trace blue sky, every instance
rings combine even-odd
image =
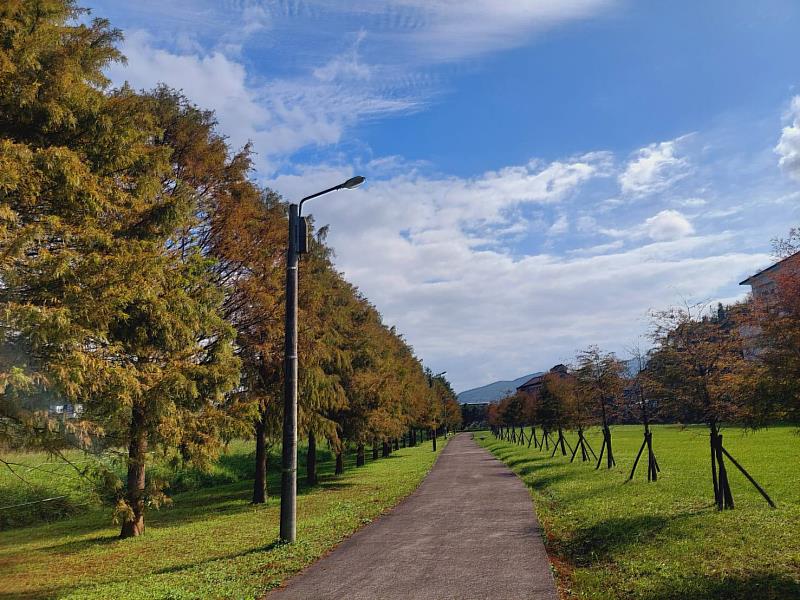
[[[251,139],[257,154],[257,180],[294,199],[358,173],[368,177],[365,188],[317,200],[311,209],[319,224],[329,224],[338,267],[368,295],[435,371],[447,370],[457,390],[568,362],[576,351],[592,343],[622,353],[648,330],[648,311],[686,301],[731,300],[745,292],[737,282],[770,262],[770,240],[800,223],[800,4],[791,0],[638,3],[631,0],[472,0],[310,0],[306,1],[204,0],[97,0],[88,6],[125,32],[128,64],[110,69],[111,80],[149,89],[160,81],[182,89],[196,104],[217,110],[221,128],[236,147]]]

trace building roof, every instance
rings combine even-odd
[[[567,373],[567,366],[560,364],[555,366],[548,372],[539,373],[515,389],[519,391],[536,386],[542,385],[545,377],[548,373],[559,373],[563,375]]]
[[[517,390],[520,390],[538,385],[542,383],[546,374],[547,373],[542,373],[533,377],[518,387],[517,386]]]
[[[739,285],[753,285],[753,280],[760,276],[768,273],[775,270],[788,261],[795,259],[800,259],[800,251],[795,253],[758,272],[742,281]]]

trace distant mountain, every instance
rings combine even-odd
[[[486,403],[498,400],[514,392],[516,388],[535,376],[543,374],[541,373],[533,373],[514,380],[506,381],[499,381],[480,387],[464,391],[458,394],[458,399],[460,403]]]
[[[457,395],[459,403],[486,403],[495,401],[513,393],[519,386],[535,376],[542,375],[544,372],[537,372],[509,381],[498,381],[484,386],[471,389],[461,392]],[[625,376],[632,378],[637,375],[639,362],[635,359],[622,360],[625,366]]]

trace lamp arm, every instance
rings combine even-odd
[[[329,188],[306,197],[302,199],[299,203],[298,216],[302,216],[302,212],[303,204],[307,201],[318,197],[331,192],[339,190],[344,188],[344,184],[339,184],[339,185]]]

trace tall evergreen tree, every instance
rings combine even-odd
[[[107,95],[102,70],[120,56],[115,47],[120,35],[102,20],[76,25],[80,12],[71,1],[39,1],[4,6],[0,22],[0,161],[3,165],[0,282],[4,354],[16,358],[3,366],[17,387],[23,384],[84,406],[86,417],[104,431],[103,444],[126,446],[128,476],[115,512],[122,522],[123,537],[143,533],[145,503],[158,503],[163,496],[154,481],[147,481],[145,467],[148,451],[154,443],[180,447],[183,456],[203,460],[212,454],[220,396],[235,383],[238,367],[231,348],[232,331],[218,313],[222,299],[210,276],[212,263],[195,247],[177,244],[178,232],[192,229],[197,199],[182,170],[186,162],[176,155],[153,96],[141,96],[126,88]],[[20,415],[36,407],[24,404],[37,394],[8,394],[20,400],[13,409]]]
[[[285,239],[288,226],[285,209],[277,195],[267,191],[261,192],[249,184],[243,183],[231,189],[230,194],[222,198],[211,222],[208,252],[217,259],[217,277],[225,294],[224,313],[236,329],[236,351],[242,362],[242,383],[229,398],[229,411],[241,417],[241,421],[249,423],[251,430],[242,435],[254,435],[256,443],[253,503],[263,503],[267,496],[266,482],[269,453],[279,436],[282,419],[281,391],[282,387],[285,254]]]

